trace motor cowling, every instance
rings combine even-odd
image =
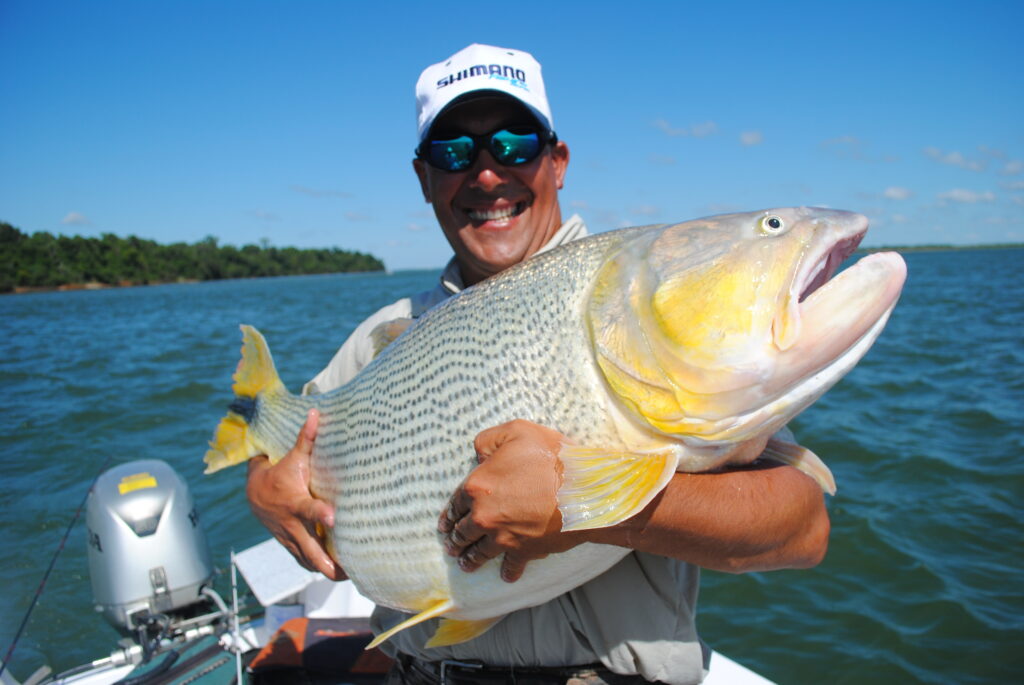
[[[213,578],[213,566],[205,535],[198,521],[198,514],[187,485],[168,464],[160,460],[138,460],[111,468],[100,476],[89,493],[86,518],[89,567],[95,607],[116,628],[126,633],[135,631],[132,615],[167,613],[200,601],[202,589]]]

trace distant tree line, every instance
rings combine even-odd
[[[28,235],[8,223],[0,222],[0,292],[9,292],[18,287],[54,287],[71,284],[98,283],[112,285],[145,284],[179,281],[384,270],[384,262],[371,255],[334,248],[306,249],[272,247],[266,244],[237,247],[219,244],[215,237],[210,236],[194,244],[178,243],[166,245],[133,236],[122,238],[109,233],[102,234],[100,238],[71,237],[41,232]]]

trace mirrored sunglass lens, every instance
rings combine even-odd
[[[474,141],[469,136],[461,136],[457,138],[446,140],[431,140],[429,154],[431,163],[439,168],[454,171],[468,168],[472,162],[474,145]]]
[[[494,134],[491,139],[491,148],[496,160],[502,164],[511,165],[524,164],[534,159],[540,151],[540,137],[536,132],[518,133],[506,130],[502,130]]]

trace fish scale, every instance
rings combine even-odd
[[[473,440],[483,430],[518,418],[560,431],[570,441],[561,447],[562,479],[557,495],[564,531],[612,526],[643,510],[669,482],[676,470],[695,472],[751,461],[755,456],[735,448],[748,440],[767,439],[765,455],[804,470],[831,493],[835,486],[829,469],[809,451],[773,434],[847,373],[880,334],[902,288],[906,267],[897,254],[871,255],[830,281],[835,266],[849,255],[867,227],[862,216],[836,210],[799,208],[712,217],[682,224],[627,229],[590,237],[542,254],[466,290],[426,313],[346,385],[323,395],[295,398],[282,387],[264,340],[255,329],[243,326],[243,361],[235,375],[236,404],[220,424],[207,456],[208,472],[265,452],[274,461],[289,451],[310,407],[319,407],[321,418],[312,457],[312,491],[335,507],[335,524],[326,537],[329,549],[361,591],[376,603],[416,615],[376,637],[378,641],[437,616],[444,619],[425,647],[457,644],[479,635],[507,613],[546,602],[602,573],[629,552],[626,548],[588,543],[530,562],[516,584],[500,580],[500,558],[467,575],[444,550],[436,521],[447,500],[477,463]]]

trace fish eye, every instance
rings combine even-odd
[[[761,232],[767,235],[776,235],[782,232],[785,228],[785,223],[782,218],[776,215],[769,215],[762,218],[759,225]]]

